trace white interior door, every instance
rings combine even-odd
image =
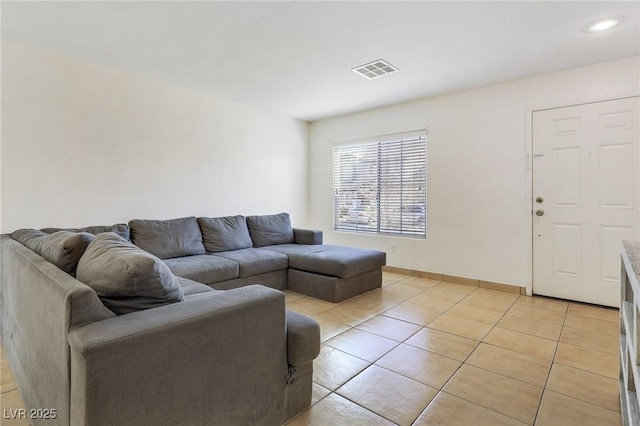
[[[621,239],[637,240],[639,235],[639,189],[640,185],[638,139],[640,97],[630,98],[533,112],[533,293],[543,295],[609,306],[619,306],[620,253]]]

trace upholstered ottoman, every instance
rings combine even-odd
[[[304,294],[332,302],[338,302],[376,288],[382,287],[382,273],[381,268],[386,264],[386,253],[380,251],[329,245],[282,245],[269,247],[275,250],[285,252],[289,256],[288,289]]]

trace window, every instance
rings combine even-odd
[[[339,144],[335,145],[333,154],[334,176],[334,230],[363,233],[391,234],[426,238],[426,130],[408,134],[384,136],[371,141]]]

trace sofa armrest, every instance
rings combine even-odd
[[[307,229],[293,228],[294,234],[294,243],[298,244],[315,245],[319,245],[323,243],[323,235],[322,231],[318,230],[311,230]]]
[[[286,313],[287,333],[287,354],[288,363],[293,366],[303,365],[312,361],[317,357],[320,351],[320,328],[318,323],[313,319],[305,315],[287,309]]]
[[[284,294],[277,290],[255,285],[227,291],[207,294],[191,300],[108,319],[72,330],[68,336],[71,352],[71,425],[134,425],[145,424],[164,425],[187,424],[281,424],[284,414],[283,398],[287,377]]]

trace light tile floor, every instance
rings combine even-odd
[[[287,307],[316,318],[321,326],[321,352],[314,365],[313,406],[290,422],[290,426],[315,425],[524,425],[601,426],[621,424],[618,383],[618,310],[539,297],[531,297],[384,272],[383,288],[334,305],[287,291]]]
[[[309,425],[475,425],[604,426],[621,424],[618,383],[618,310],[537,297],[530,297],[456,284],[452,284],[385,272],[382,288],[337,304],[330,303],[287,291],[287,307],[316,318],[321,326],[322,350],[314,365],[313,406],[288,424],[292,426]],[[3,351],[1,350],[0,409],[25,408]],[[29,425],[28,421],[2,419],[1,425]]]

